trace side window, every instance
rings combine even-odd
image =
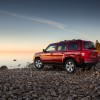
[[[57,45],[53,44],[49,46],[48,46],[46,50],[47,51],[55,51],[56,50],[56,46]]]
[[[68,49],[71,50],[77,50],[78,48],[78,43],[76,42],[71,42],[70,44],[69,42],[69,46]]]
[[[63,44],[59,44],[57,50],[58,51],[62,51],[66,50],[66,44],[64,42]]]

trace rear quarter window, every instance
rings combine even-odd
[[[96,48],[93,42],[91,42],[85,41],[87,42],[83,42],[84,49],[95,49]]]

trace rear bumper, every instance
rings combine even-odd
[[[84,64],[95,64],[99,63],[99,58],[89,58],[91,59],[86,59],[84,60]]]
[[[80,66],[84,65],[82,66],[86,65],[87,66],[88,65],[93,66],[97,64],[97,62],[98,64],[100,60],[98,59],[100,58],[93,58],[89,59],[84,59],[80,62],[77,63],[78,66]]]

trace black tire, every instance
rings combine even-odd
[[[52,66],[53,69],[57,69],[59,67],[56,66]]]
[[[37,58],[39,59],[35,59],[34,62],[34,67],[37,69],[42,69],[44,66],[41,60],[42,59]]]
[[[72,59],[68,59],[67,61],[66,59],[64,66],[66,71],[70,74],[74,73],[76,69],[76,65],[74,60]]]

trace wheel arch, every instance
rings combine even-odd
[[[34,58],[36,59],[42,59],[38,56],[36,57]]]
[[[63,61],[63,63],[64,65],[66,61],[70,59],[72,59],[75,63],[76,64],[75,58],[71,57],[65,57]]]

